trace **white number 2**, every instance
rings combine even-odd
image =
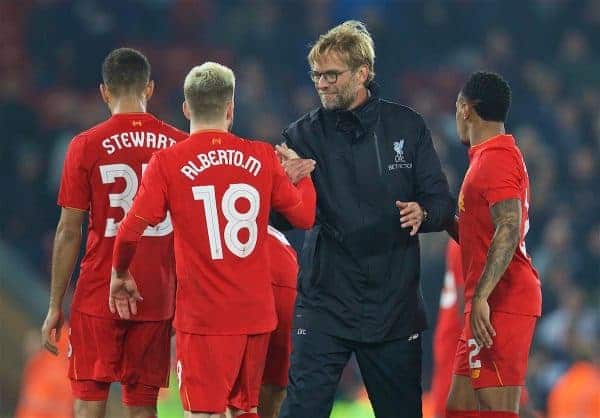
[[[115,164],[103,165],[99,167],[103,184],[110,184],[115,182],[117,178],[123,178],[125,181],[125,189],[120,193],[109,193],[109,202],[111,207],[121,208],[126,215],[131,208],[138,189],[138,178],[133,168],[126,164],[119,163]],[[142,236],[152,237],[156,237],[168,235],[173,231],[170,215],[168,211],[165,219],[160,223],[153,227],[147,227]],[[117,235],[119,224],[114,218],[107,218],[104,237],[113,237]],[[146,170],[147,164],[142,164],[142,173]]]
[[[260,196],[258,191],[249,184],[231,184],[223,196],[221,204],[221,210],[227,221],[223,232],[225,244],[232,253],[241,258],[245,258],[252,253],[256,245],[258,234],[258,227],[256,221],[260,206]],[[218,217],[215,188],[211,186],[196,186],[191,188],[195,200],[202,200],[204,203],[206,222],[212,259],[223,259],[223,252]],[[251,203],[247,212],[239,212],[234,204],[241,198],[247,199]],[[239,231],[246,228],[249,233],[248,242],[241,242],[238,236]]]
[[[472,369],[476,369],[481,368],[481,361],[479,360],[474,360],[474,359],[479,353],[482,347],[478,345],[475,339],[470,339],[469,338],[468,343],[469,348],[473,347],[469,352],[469,367]]]

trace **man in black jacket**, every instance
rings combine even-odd
[[[313,176],[318,198],[316,227],[306,235],[301,258],[297,301],[293,329],[293,349],[287,398],[282,408],[281,417],[324,418],[329,416],[340,375],[353,352],[356,356],[376,417],[421,417],[421,332],[427,327],[419,281],[420,268],[418,232],[442,231],[451,219],[454,205],[428,130],[421,116],[409,108],[379,98],[374,82],[374,48],[372,38],[363,23],[349,20],[322,35],[309,53],[310,74],[323,105],[287,127],[282,133],[289,150],[278,147],[283,159],[291,158],[293,153],[317,161]]]

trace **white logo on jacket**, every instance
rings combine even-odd
[[[388,171],[392,171],[401,168],[412,168],[412,163],[406,161],[404,153],[404,148],[405,140],[401,139],[393,142],[393,149],[395,153],[394,159],[395,163],[388,165]]]

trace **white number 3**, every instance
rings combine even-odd
[[[120,193],[109,193],[109,202],[111,207],[121,208],[126,215],[131,208],[138,189],[138,178],[133,168],[126,164],[115,164],[103,165],[99,167],[103,184],[110,184],[115,182],[117,178],[123,178],[125,181],[125,189]],[[147,227],[142,236],[153,237],[164,236],[170,234],[173,230],[170,215],[168,211],[165,219],[160,223],[153,227]],[[104,237],[113,237],[117,235],[119,224],[114,218],[107,218]],[[142,164],[142,174],[145,170],[147,164]]]

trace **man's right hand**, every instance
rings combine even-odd
[[[292,149],[288,148],[286,144],[282,144],[280,145],[275,145],[275,149],[278,157],[279,157],[280,161],[282,164],[287,161],[294,159],[298,159],[300,158],[298,154]]]
[[[287,147],[287,145],[283,144],[275,146],[276,152],[290,181],[295,184],[303,178],[308,176],[315,170],[316,163],[313,159],[303,159],[292,149]]]
[[[58,350],[57,343],[60,339],[61,331],[64,321],[62,310],[50,307],[41,330],[42,342],[43,348],[55,355],[58,355]],[[51,341],[52,330],[54,330],[54,342]]]
[[[135,281],[128,271],[123,274],[119,274],[113,269],[111,276],[109,300],[109,308],[112,314],[117,313],[121,319],[131,319],[131,315],[137,315],[137,302],[143,300],[139,292]]]
[[[298,183],[301,179],[310,175],[314,171],[316,164],[315,160],[307,159],[301,159],[292,159],[284,162],[282,165],[288,177],[293,184]]]

